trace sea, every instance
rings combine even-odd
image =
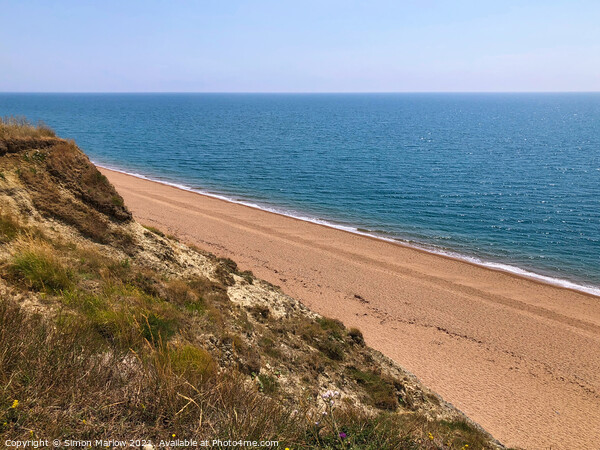
[[[579,290],[600,295],[600,93],[534,93],[292,94],[96,94],[0,93],[0,116],[15,115],[47,123],[62,137],[74,139],[96,164],[205,194],[361,234],[398,242]]]

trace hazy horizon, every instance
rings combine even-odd
[[[34,0],[20,3],[0,0],[5,20],[0,31],[0,48],[3,54],[3,70],[0,75],[0,92],[72,93],[453,93],[600,92],[600,60],[592,56],[600,53],[600,28],[596,23],[600,13],[600,3],[587,0],[577,2],[557,1],[506,2],[499,4],[466,0],[449,4],[432,0],[395,2],[383,0],[368,3],[333,1],[278,2],[269,0],[253,2],[207,2],[109,1],[99,4],[67,0],[57,3]]]
[[[367,95],[371,94],[384,95],[425,94],[600,94],[600,90],[592,91],[578,91],[575,90],[571,91],[0,91],[0,94],[96,94],[100,95],[105,94],[179,94],[183,95],[190,94],[213,94],[217,95],[221,94],[242,95],[250,94],[263,95],[342,95],[346,94],[351,95]]]

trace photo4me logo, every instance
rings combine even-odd
[[[238,440],[223,440],[219,439],[195,441],[196,440],[176,439],[175,440],[159,441],[157,445],[158,448],[193,447],[203,447],[234,448],[275,448],[279,447],[279,441],[260,441]],[[287,447],[286,450],[290,450]]]

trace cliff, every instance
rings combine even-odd
[[[0,386],[0,438],[5,439],[143,439],[155,442],[188,439],[278,440],[280,448],[498,448],[492,437],[395,363],[365,345],[359,330],[346,328],[340,322],[317,315],[273,285],[255,278],[250,272],[241,272],[232,260],[224,260],[136,222],[113,187],[73,142],[57,138],[51,130],[12,119],[0,122]]]

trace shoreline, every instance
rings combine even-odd
[[[214,193],[190,187],[183,184],[158,179],[145,175],[106,165],[92,161],[97,167],[129,176],[203,196],[277,215],[300,221],[309,223],[397,245],[403,247],[439,256],[490,270],[499,272],[519,278],[523,278],[535,282],[587,295],[600,299],[600,286],[582,284],[566,279],[538,273],[509,264],[491,261],[486,261],[478,257],[465,255],[449,250],[439,250],[416,244],[400,239],[388,238],[364,231],[354,226],[337,224],[329,220],[296,215],[272,208],[247,201],[235,199],[222,194]]]
[[[362,331],[367,344],[394,360],[508,446],[562,448],[567,443],[578,448],[589,448],[600,440],[600,430],[594,429],[600,418],[600,304],[596,296],[556,286],[411,247],[349,232],[258,209],[102,168],[102,172],[118,190],[138,222],[155,227],[219,256],[232,258],[242,270],[252,270],[257,277],[276,285],[317,313],[340,320],[348,327],[357,327]]]

